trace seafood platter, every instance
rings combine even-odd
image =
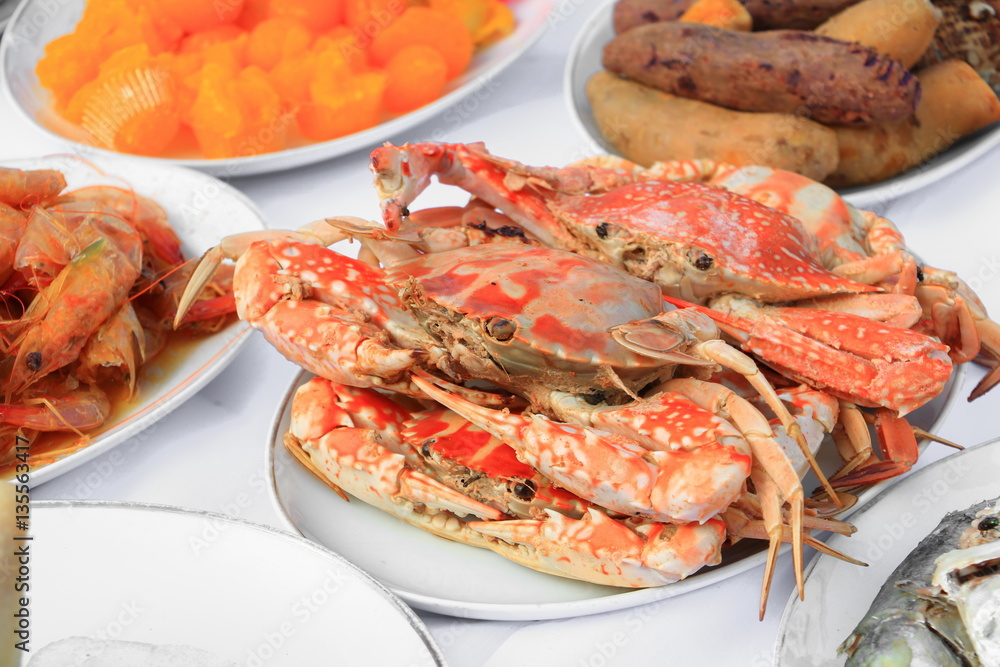
[[[231,238],[205,255],[189,286],[196,291],[227,258],[237,258],[237,312],[289,358],[317,376],[296,388],[284,444],[301,463],[330,485],[443,538],[487,548],[539,571],[603,585],[644,588],[669,584],[722,561],[722,544],[745,538],[769,542],[761,615],[780,544],[789,542],[800,573],[803,543],[825,550],[809,530],[854,532],[835,517],[858,500],[853,491],[906,472],[919,456],[914,428],[902,417],[940,393],[953,372],[953,354],[978,356],[998,330],[956,275],[915,262],[891,222],[850,206],[829,189],[825,225],[842,216],[833,238],[867,230],[853,245],[881,248],[867,255],[848,250],[832,272],[816,256],[794,193],[819,185],[791,172],[698,163],[669,163],[649,170],[615,159],[590,160],[561,169],[535,168],[492,155],[482,145],[388,144],[373,151],[371,165],[383,215],[382,223],[347,217],[329,218],[263,242],[258,235]],[[418,211],[413,204],[434,176],[472,194],[470,205]],[[843,464],[829,479],[815,461],[814,450],[840,423]],[[795,219],[751,197],[780,190],[801,216]],[[769,378],[751,358],[721,339],[720,327],[782,374]],[[726,229],[729,206],[761,224],[752,235]],[[358,260],[323,247],[348,236],[362,242]],[[871,406],[883,459],[874,456],[865,418],[856,405]],[[962,306],[968,311],[924,318],[919,293],[928,304]],[[901,290],[890,294],[846,276],[890,278]],[[960,354],[959,318],[970,323],[975,344]],[[821,486],[807,501],[800,478],[811,468]],[[822,372],[824,356],[855,372]],[[986,392],[995,381],[990,374],[975,391]],[[756,299],[732,294],[742,284]],[[501,391],[465,384],[470,378]]]
[[[209,248],[219,234],[264,228],[263,214],[241,193],[203,174],[157,164],[134,165],[118,157],[89,162],[72,155],[5,162],[3,199],[5,271],[4,356],[15,370],[6,371],[2,432],[12,440],[14,431],[32,448],[26,462],[33,469],[32,482],[38,484],[70,470],[128,440],[185,401],[226,367],[247,341],[245,326],[232,317],[231,290],[218,281],[198,310],[180,329],[174,330],[171,321],[190,266],[184,262]],[[19,462],[11,450],[0,463],[8,475]],[[75,301],[82,293],[90,297],[81,303]],[[85,313],[103,313],[87,320]]]
[[[168,10],[156,0],[88,0],[36,29],[22,49],[24,18],[48,5],[25,0],[0,47],[6,112],[65,124],[78,155],[0,161],[0,427],[8,476],[30,469],[32,484],[63,491],[129,440],[131,465],[88,487],[120,500],[185,499],[224,508],[230,520],[201,516],[184,549],[217,554],[193,564],[210,595],[230,596],[213,567],[257,513],[338,562],[409,628],[388,630],[418,643],[427,663],[444,664],[440,652],[405,603],[423,612],[484,620],[535,621],[613,612],[727,584],[754,569],[753,592],[740,607],[748,623],[759,621],[790,591],[775,658],[867,664],[896,650],[883,602],[920,610],[923,631],[947,623],[957,664],[996,664],[990,618],[997,510],[985,488],[1000,458],[990,443],[966,451],[938,433],[956,403],[994,401],[1000,377],[1000,326],[989,316],[994,266],[938,265],[941,253],[879,204],[908,191],[911,168],[926,182],[970,165],[995,145],[1000,108],[989,69],[942,55],[943,9],[922,4],[894,42],[870,44],[857,27],[896,10],[895,0],[865,0],[807,24],[768,24],[780,10],[718,0],[675,0],[683,13],[652,22],[667,0],[617,0],[592,19],[546,0],[346,0],[329,16],[309,0],[240,0],[231,14]],[[553,94],[546,104],[511,105],[515,74],[554,59],[544,39],[537,60],[513,64],[536,39],[578,35],[565,71],[578,89],[581,51],[605,70],[586,73],[586,99],[610,152],[535,145],[529,162],[499,132],[579,93]],[[783,114],[777,139],[734,120],[730,129],[769,143],[767,150],[634,152],[680,100],[743,115]],[[955,467],[970,468],[885,547],[870,524]],[[54,501],[40,510],[129,523],[139,509],[165,525],[192,509]],[[218,421],[165,419],[163,432],[149,428],[215,378],[249,340],[247,361],[219,377],[200,406]],[[493,75],[503,82],[461,112],[486,108],[484,118],[444,131],[457,102]],[[192,643],[217,653],[217,643],[139,634],[113,650],[139,652]],[[852,150],[878,136],[895,171],[852,165]],[[700,107],[668,121],[694,137],[716,112]],[[952,111],[969,121],[930,152],[924,144]],[[140,471],[182,457],[187,483]],[[243,177],[308,164],[311,168],[226,183],[179,165]],[[267,650],[291,657],[293,635],[319,626],[303,622]],[[656,100],[628,125],[612,118],[640,106],[636,96]],[[258,120],[285,117],[289,132],[262,132]],[[705,52],[726,64],[725,71],[698,69]],[[140,433],[178,448],[142,449]],[[592,40],[613,17],[618,34]],[[786,109],[751,106],[785,96]],[[252,546],[245,565],[267,560]],[[865,582],[851,606],[840,598]],[[482,134],[462,144],[447,134]],[[87,62],[85,44],[102,44]]]

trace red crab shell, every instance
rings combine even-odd
[[[622,378],[639,386],[651,380],[664,366],[663,362],[631,352],[613,340],[607,328],[663,312],[660,288],[594,260],[565,252],[501,242],[427,255],[395,267],[386,277],[386,283],[402,290],[403,301],[429,331],[441,338],[453,354],[461,354],[466,365],[474,355],[494,361],[483,365],[485,378],[509,389],[537,383],[542,377],[550,388],[585,393],[605,383],[600,381],[601,367],[609,367]]]
[[[555,195],[547,204],[551,212],[579,237],[591,237],[603,255],[633,274],[670,287],[670,291],[687,300],[698,301],[730,290],[749,295],[766,302],[786,301],[837,293],[878,291],[873,287],[842,278],[828,271],[819,260],[815,239],[792,217],[731,192],[697,183],[647,181],[621,186],[609,192],[585,196]]]

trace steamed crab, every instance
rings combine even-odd
[[[214,253],[196,275],[203,277],[224,254],[239,255],[234,282],[238,313],[289,358],[322,377],[344,385],[375,388],[442,402],[513,448],[519,458],[554,483],[605,511],[651,525],[707,525],[738,502],[748,478],[758,493],[762,524],[741,528],[771,541],[770,575],[779,543],[792,541],[797,573],[801,573],[805,497],[798,476],[762,414],[719,384],[670,381],[678,364],[700,367],[726,366],[743,375],[777,416],[784,432],[812,458],[798,424],[749,357],[722,342],[710,318],[688,310],[665,311],[658,287],[595,260],[566,252],[506,240],[423,255],[398,242],[365,242],[386,269],[337,254],[323,245],[344,235],[339,230],[364,228],[363,220],[334,220],[335,226],[318,225],[248,245],[236,241]],[[372,436],[338,442],[319,468],[337,484],[364,493],[375,483],[345,482],[341,471],[359,468],[382,471],[381,463],[363,462],[360,452]],[[639,354],[620,344],[608,330],[636,320],[656,326],[659,358]],[[397,458],[376,486],[425,506],[431,502],[425,485],[397,487],[401,462]],[[492,410],[510,401],[490,391],[458,384],[471,379],[487,382],[527,401],[528,411]],[[667,380],[655,393],[639,398],[646,387]]]
[[[484,228],[600,259],[659,285],[666,295],[710,315],[729,336],[782,374],[826,391],[848,404],[871,407],[895,438],[880,443],[885,461],[866,460],[870,451],[858,451],[854,470],[840,481],[848,486],[882,479],[906,471],[916,459],[916,442],[899,418],[937,396],[950,376],[953,363],[968,361],[980,353],[1000,357],[1000,331],[971,290],[952,273],[919,265],[891,222],[849,206],[829,188],[798,175],[767,168],[737,168],[705,161],[666,163],[645,169],[623,160],[603,157],[562,168],[533,168],[489,154],[481,144],[416,144],[378,148],[372,154],[372,167],[389,237],[457,243],[455,231]],[[474,199],[465,210],[410,213],[410,205],[434,177],[472,193]],[[655,330],[638,324],[622,330],[619,341],[642,353],[656,354]],[[1000,370],[993,370],[972,394],[978,397],[1000,380]]]
[[[722,544],[745,537],[766,538],[759,502],[747,493],[718,516],[699,523],[667,523],[612,513],[563,489],[517,458],[514,448],[446,408],[422,406],[369,388],[356,388],[314,377],[297,389],[292,405],[291,424],[284,442],[295,457],[340,493],[341,487],[362,500],[441,537],[492,550],[522,564],[544,572],[612,586],[645,587],[672,583],[720,561]],[[808,514],[804,519],[805,528],[851,533],[850,525]],[[819,550],[841,556],[807,535],[804,539]],[[792,541],[786,526],[781,539]]]

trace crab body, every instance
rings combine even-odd
[[[371,389],[356,389],[315,377],[296,390],[286,445],[296,457],[330,484],[404,520],[443,537],[495,551],[522,564],[549,573],[611,586],[634,587],[659,586],[682,579],[704,566],[719,563],[727,529],[720,519],[711,519],[702,524],[678,525],[636,520],[618,521],[600,508],[553,485],[515,458],[513,451],[487,433],[438,408],[416,410],[412,421],[404,417],[409,410]]]
[[[606,332],[613,325],[661,314],[663,307],[657,287],[582,256],[512,243],[494,243],[421,256],[391,268],[384,281],[399,292],[403,304],[470,374],[531,398],[541,386],[581,394],[591,394],[608,390],[610,371],[635,391],[665,372],[665,363],[627,350]]]
[[[755,340],[763,327],[775,345],[752,350],[768,363],[818,387],[837,387],[838,394],[864,405],[877,405],[903,414],[929,401],[942,390],[951,366],[940,358],[943,349],[956,364],[983,352],[1000,355],[1000,331],[965,285],[951,274],[918,265],[895,226],[873,214],[853,209],[830,189],[795,174],[759,167],[737,168],[704,160],[657,164],[648,169],[615,158],[595,158],[560,169],[530,167],[489,154],[481,144],[418,144],[386,147],[373,150],[371,166],[382,202],[383,220],[389,229],[407,230],[409,206],[435,174],[442,183],[457,185],[498,210],[536,242],[595,257],[656,283],[667,296],[698,304],[738,341]],[[911,347],[906,360],[890,357],[897,374],[932,378],[911,388],[904,400],[839,370],[858,361],[841,350],[839,333],[859,327],[859,318],[876,320],[887,336],[897,336]],[[820,310],[824,332],[807,322],[810,316],[774,318],[768,305]],[[728,297],[741,297],[741,314],[726,312],[722,305]],[[1000,371],[993,372],[976,391],[977,397],[1000,379]],[[864,361],[878,358],[881,354],[874,347],[856,356]],[[817,353],[829,363],[807,363]],[[923,337],[917,345],[910,326]],[[805,345],[811,350],[805,355],[796,352]]]

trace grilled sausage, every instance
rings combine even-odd
[[[763,111],[803,115],[827,124],[858,124],[899,119],[911,115],[919,98],[919,82],[905,67],[867,47],[800,31],[775,31],[756,33],[730,31],[697,24],[665,22],[635,28],[614,38],[603,50],[604,68],[666,92],[743,111]]]

